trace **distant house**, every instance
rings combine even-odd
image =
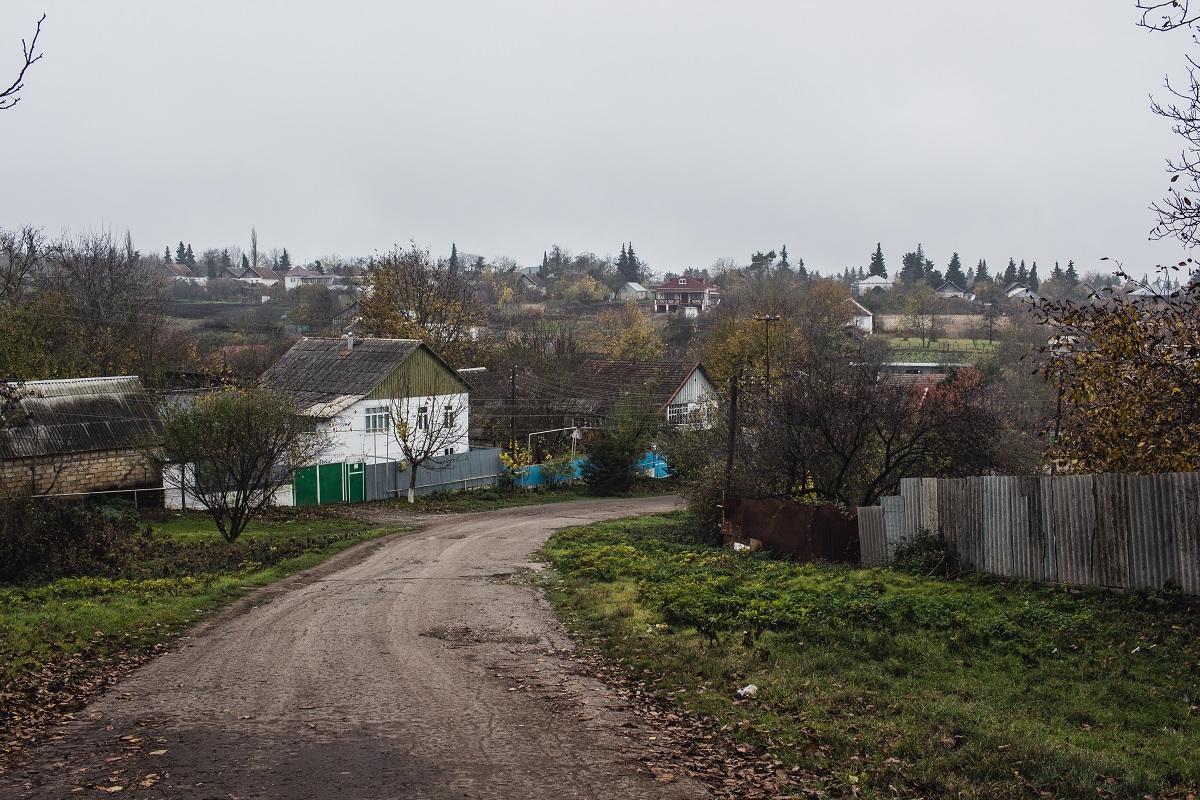
[[[241,276],[237,279],[245,283],[263,286],[273,286],[281,282],[280,276],[273,270],[267,267],[251,267],[242,272]]]
[[[893,289],[894,283],[891,279],[882,276],[872,275],[856,281],[851,284],[852,293],[857,296],[861,296],[869,291],[874,290],[889,291]]]
[[[721,299],[721,289],[695,276],[685,275],[667,281],[654,289],[655,313],[674,313],[690,308],[702,313],[719,304]]]
[[[196,285],[204,285],[207,281],[207,277],[203,277],[199,276],[185,264],[175,263],[164,263],[165,271],[168,277],[176,281]]]
[[[470,385],[434,351],[418,340],[392,339],[361,339],[343,338],[305,338],[293,346],[281,359],[261,376],[261,385],[293,395],[306,413],[333,436],[333,447],[323,460],[330,462],[369,463],[403,459],[394,436],[392,409],[398,407],[402,418],[411,419],[417,430],[454,428],[450,434],[440,429],[437,437],[446,442],[445,455],[468,452],[469,400]]]
[[[935,294],[941,297],[948,298],[964,298],[966,294],[965,290],[952,281],[946,281],[935,290]]]
[[[880,382],[884,383],[915,386],[920,387],[931,387],[946,379],[953,370],[969,368],[973,365],[962,363],[905,362],[888,362],[880,365]]]
[[[328,288],[334,285],[336,276],[313,271],[301,266],[297,266],[290,269],[284,276],[284,285],[286,290],[292,290],[298,288],[302,285],[322,285]]]
[[[80,495],[97,492],[161,488],[161,477],[145,457],[143,449],[158,427],[156,408],[137,377],[124,376],[38,381],[10,385],[19,391],[19,421],[0,430],[0,489],[38,495]]]
[[[535,273],[527,272],[521,272],[517,279],[517,287],[522,290],[528,293],[533,293],[544,296],[547,292],[547,288],[545,282],[541,276]]]
[[[651,292],[637,282],[626,282],[616,291],[616,299],[620,302],[636,302],[650,299]]]
[[[717,391],[701,364],[694,362],[649,362],[585,360],[574,374],[573,383],[586,389],[592,399],[584,402],[579,410],[596,419],[606,416],[621,400],[631,400],[653,410],[670,426],[678,428],[706,428],[712,426],[712,412],[718,400]]]
[[[868,335],[873,334],[873,314],[870,310],[851,298],[848,301],[851,307],[852,318],[846,327],[852,327]]]

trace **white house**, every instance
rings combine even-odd
[[[291,394],[306,413],[332,436],[332,447],[323,460],[327,462],[368,463],[404,460],[403,448],[397,438],[397,428],[415,450],[436,450],[437,456],[468,452],[469,386],[441,357],[419,340],[343,338],[304,338],[294,346],[260,378],[261,385]]]
[[[336,276],[316,272],[300,266],[295,266],[284,275],[285,290],[292,290],[304,285],[314,284],[332,287],[336,281]]]
[[[626,282],[615,292],[615,299],[621,302],[634,302],[650,299],[650,291],[639,283],[635,282]]]
[[[698,312],[707,311],[721,302],[721,290],[716,286],[708,283],[699,277],[688,275],[683,275],[669,280],[654,288],[655,313],[674,313],[691,307]]]
[[[892,289],[894,284],[892,280],[883,276],[871,275],[850,284],[852,292],[855,296],[860,296],[871,290],[876,289],[884,291],[888,291]]]
[[[851,307],[851,320],[847,323],[847,327],[853,327],[870,336],[873,332],[873,313],[863,305],[852,299],[847,300]]]
[[[716,389],[701,364],[694,362],[651,362],[584,360],[572,379],[576,384],[587,389],[594,397],[578,409],[585,415],[604,417],[622,400],[632,400],[658,413],[669,426],[677,428],[707,428],[712,426],[712,412],[716,407],[718,396]]]

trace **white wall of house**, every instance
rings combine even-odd
[[[693,425],[707,427],[711,424],[711,410],[715,408],[717,400],[716,388],[703,375],[700,370],[696,368],[684,385],[670,400],[665,411],[666,421],[671,425]]]
[[[400,417],[415,422],[422,406],[429,409],[429,424],[432,430],[444,425],[444,411],[449,408],[455,411],[452,430],[446,437],[448,447],[454,454],[468,452],[469,405],[467,393],[453,394],[395,400],[362,400],[322,424],[333,440],[332,448],[320,459],[325,463],[342,461],[371,463],[403,460],[401,448],[395,437],[390,412],[386,410],[398,405]]]
[[[873,333],[873,315],[855,314],[851,320],[850,325],[863,331],[868,335]]]

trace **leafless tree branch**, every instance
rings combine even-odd
[[[24,86],[23,82],[28,69],[44,56],[36,51],[38,38],[41,32],[41,27],[47,15],[43,14],[39,20],[32,40],[27,43],[25,39],[22,39],[22,46],[24,62],[15,80],[6,88],[0,92],[0,111],[13,107],[20,99],[18,95],[20,91]]]

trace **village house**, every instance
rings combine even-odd
[[[436,455],[468,454],[469,400],[470,385],[434,351],[418,340],[388,339],[356,339],[350,336],[339,338],[304,338],[292,347],[281,359],[261,376],[261,385],[291,395],[332,441],[319,466],[297,477],[291,501],[301,505],[310,501],[305,492],[320,492],[325,503],[336,489],[348,501],[362,500],[364,474],[369,466],[395,464],[388,485],[395,485],[395,470],[404,471],[404,453],[396,437],[397,429],[417,449],[436,448]]]
[[[713,424],[712,417],[718,398],[717,390],[700,363],[680,361],[645,362],[588,359],[582,362],[571,382],[580,392],[590,396],[589,400],[579,401],[580,416],[596,425],[622,401],[631,401],[651,410],[669,426],[676,429],[709,428]]]
[[[721,299],[721,289],[696,276],[683,275],[665,282],[654,289],[655,313],[674,313],[692,309],[692,315],[698,312],[704,312],[719,304]]]
[[[82,495],[92,493],[162,488],[161,477],[146,458],[142,448],[152,439],[158,423],[154,404],[137,377],[123,376],[34,381],[8,385],[18,392],[13,422],[0,430],[0,486],[1,490],[39,495]]]
[[[303,285],[322,285],[328,288],[334,285],[337,276],[313,271],[301,266],[297,266],[290,269],[284,276],[284,286],[286,290],[296,289]]]
[[[637,302],[650,299],[652,293],[639,283],[635,282],[626,282],[615,292],[615,299],[620,302]]]
[[[886,277],[875,275],[871,275],[856,281],[851,284],[852,293],[857,296],[861,296],[872,290],[888,291],[892,290],[894,283],[892,280]]]
[[[967,293],[953,281],[946,281],[934,291],[936,295],[945,298],[965,298]]]
[[[847,324],[847,326],[858,330],[869,336],[873,333],[874,314],[864,306],[851,298],[848,302],[851,308],[851,319]]]

